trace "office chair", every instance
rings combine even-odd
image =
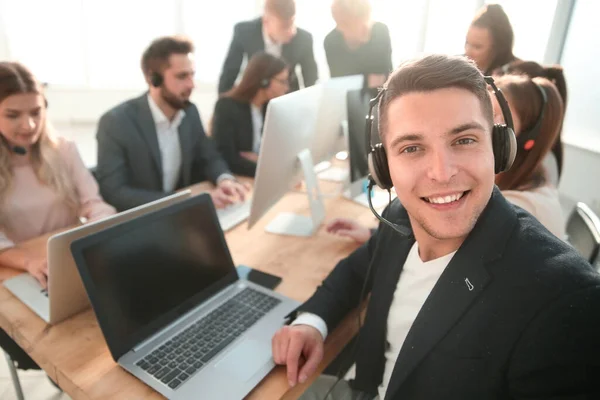
[[[592,210],[585,203],[578,202],[568,219],[566,229],[568,237],[568,242],[585,258],[600,271],[600,259],[599,255],[600,249],[600,220]]]
[[[24,400],[24,396],[16,368],[14,362],[8,353],[4,352],[5,358],[7,362],[11,376],[16,395],[17,400]]]

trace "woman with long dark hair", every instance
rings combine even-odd
[[[472,21],[467,34],[465,45],[465,55],[474,60],[479,69],[486,75],[490,75],[493,70],[517,59],[513,53],[514,35],[513,30],[508,17],[501,6],[497,4],[488,4],[480,9]]]
[[[217,101],[213,115],[212,134],[219,150],[234,174],[254,177],[256,170],[256,165],[260,148],[264,115],[268,101],[286,93],[289,88],[289,69],[283,60],[267,53],[262,52],[256,54],[250,59],[239,84],[225,94]]]

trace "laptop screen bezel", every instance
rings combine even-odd
[[[76,240],[71,243],[71,251],[80,274],[87,293],[112,356],[115,361],[131,350],[137,345],[155,334],[217,293],[238,280],[238,276],[212,201],[209,194],[201,194],[166,207],[118,224],[96,233]],[[134,333],[123,339],[119,338],[113,328],[110,317],[112,311],[102,307],[95,283],[92,278],[83,254],[86,248],[97,244],[106,239],[122,235],[126,232],[137,229],[169,215],[177,213],[187,208],[197,208],[203,212],[209,213],[219,235],[220,240],[228,259],[227,267],[228,273],[222,278],[168,312],[161,315]]]

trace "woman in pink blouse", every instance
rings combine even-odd
[[[0,265],[26,270],[39,280],[42,285],[46,286],[47,268],[46,259],[34,256],[18,246],[20,242],[57,230],[77,224],[81,219],[94,220],[114,214],[115,210],[101,199],[96,182],[84,165],[73,143],[53,135],[46,117],[46,102],[40,84],[24,66],[11,62],[0,62]]]
[[[37,278],[43,286],[47,285],[47,262],[45,257],[38,257],[19,247],[19,243],[47,233],[77,224],[81,219],[94,220],[116,213],[114,209],[100,198],[96,182],[84,165],[73,143],[53,136],[46,117],[46,103],[41,86],[28,69],[18,63],[0,62],[0,264],[27,271]],[[0,345],[22,369],[40,369],[38,365],[0,328]]]

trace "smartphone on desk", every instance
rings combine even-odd
[[[282,278],[268,273],[253,269],[247,266],[243,265],[239,265],[237,268],[237,272],[240,279],[244,279],[269,289],[273,289],[281,282]]]

